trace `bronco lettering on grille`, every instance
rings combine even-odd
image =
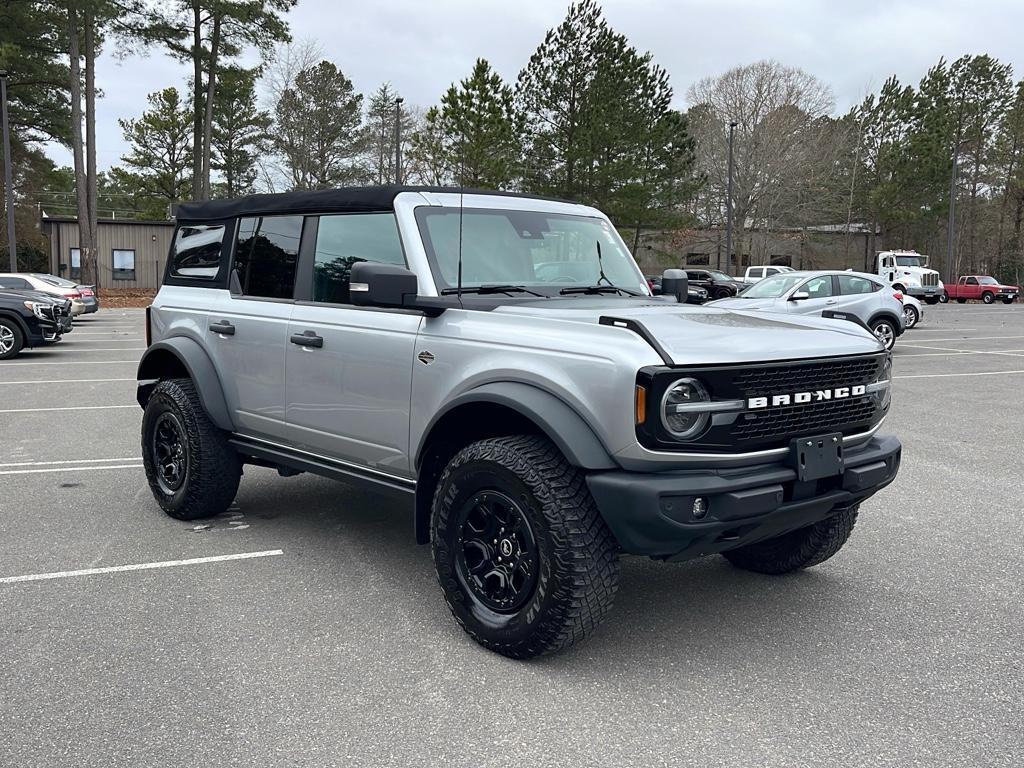
[[[805,404],[830,400],[838,400],[861,396],[866,394],[866,385],[855,385],[853,386],[793,393],[752,397],[747,399],[747,408],[753,410],[774,407]]]

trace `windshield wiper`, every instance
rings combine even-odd
[[[544,294],[537,292],[520,285],[500,284],[495,285],[467,286],[461,287],[461,293],[466,294],[473,294],[484,295],[500,293],[525,293],[539,297],[545,297]],[[460,288],[448,288],[440,291],[441,295],[452,295],[460,293]]]
[[[609,284],[607,285],[595,284],[597,285],[568,287],[560,290],[560,295],[581,294],[594,294],[617,293],[633,296],[645,296],[641,292]]]

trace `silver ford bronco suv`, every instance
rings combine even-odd
[[[686,273],[666,272],[662,296],[652,296],[642,273],[606,215],[588,206],[515,194],[431,188],[375,187],[280,194],[181,204],[164,283],[146,317],[149,346],[138,368],[144,465],[152,492],[165,513],[182,520],[211,517],[229,508],[246,464],[275,468],[284,476],[307,472],[371,486],[409,508],[417,542],[430,544],[441,590],[456,620],[478,643],[507,657],[526,658],[561,649],[585,637],[611,610],[622,553],[676,562],[718,552],[739,568],[775,575],[815,565],[834,555],[850,536],[860,504],[894,479],[900,464],[900,441],[878,433],[890,405],[890,356],[868,330],[847,321],[685,305]]]

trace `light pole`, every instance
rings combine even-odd
[[[4,181],[10,267],[10,272],[17,272],[16,239],[15,235],[12,160],[10,142],[7,96],[7,72],[0,70],[0,130],[3,136],[4,172]]]
[[[395,98],[395,177],[397,185],[401,185],[402,181],[401,154],[401,104],[404,102],[402,97]]]
[[[727,265],[726,269],[731,269],[732,245],[732,212],[733,190],[733,146],[734,130],[738,123],[731,120],[729,124],[728,147],[728,163],[727,196],[726,204],[727,210],[726,235],[726,253]]]

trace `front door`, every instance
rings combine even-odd
[[[802,314],[819,315],[824,310],[835,310],[838,303],[835,294],[832,275],[820,275],[809,279],[795,289],[794,293],[805,292],[810,296],[805,299],[786,302],[790,312]]]
[[[239,432],[277,441],[287,440],[285,417],[285,351],[289,321],[292,313],[297,259],[303,223],[302,216],[270,216],[240,219],[232,264],[231,291],[222,293],[223,298],[212,306],[208,316],[206,344],[219,373],[228,408]]]
[[[415,311],[356,307],[349,303],[349,272],[354,261],[369,261],[406,265],[393,213],[354,213],[310,218],[306,225],[314,235],[315,247],[303,252],[300,281],[302,295],[289,322],[286,361],[287,378],[286,399],[290,442],[300,449],[402,476],[412,476],[409,458],[409,422],[413,357],[422,315]]]

